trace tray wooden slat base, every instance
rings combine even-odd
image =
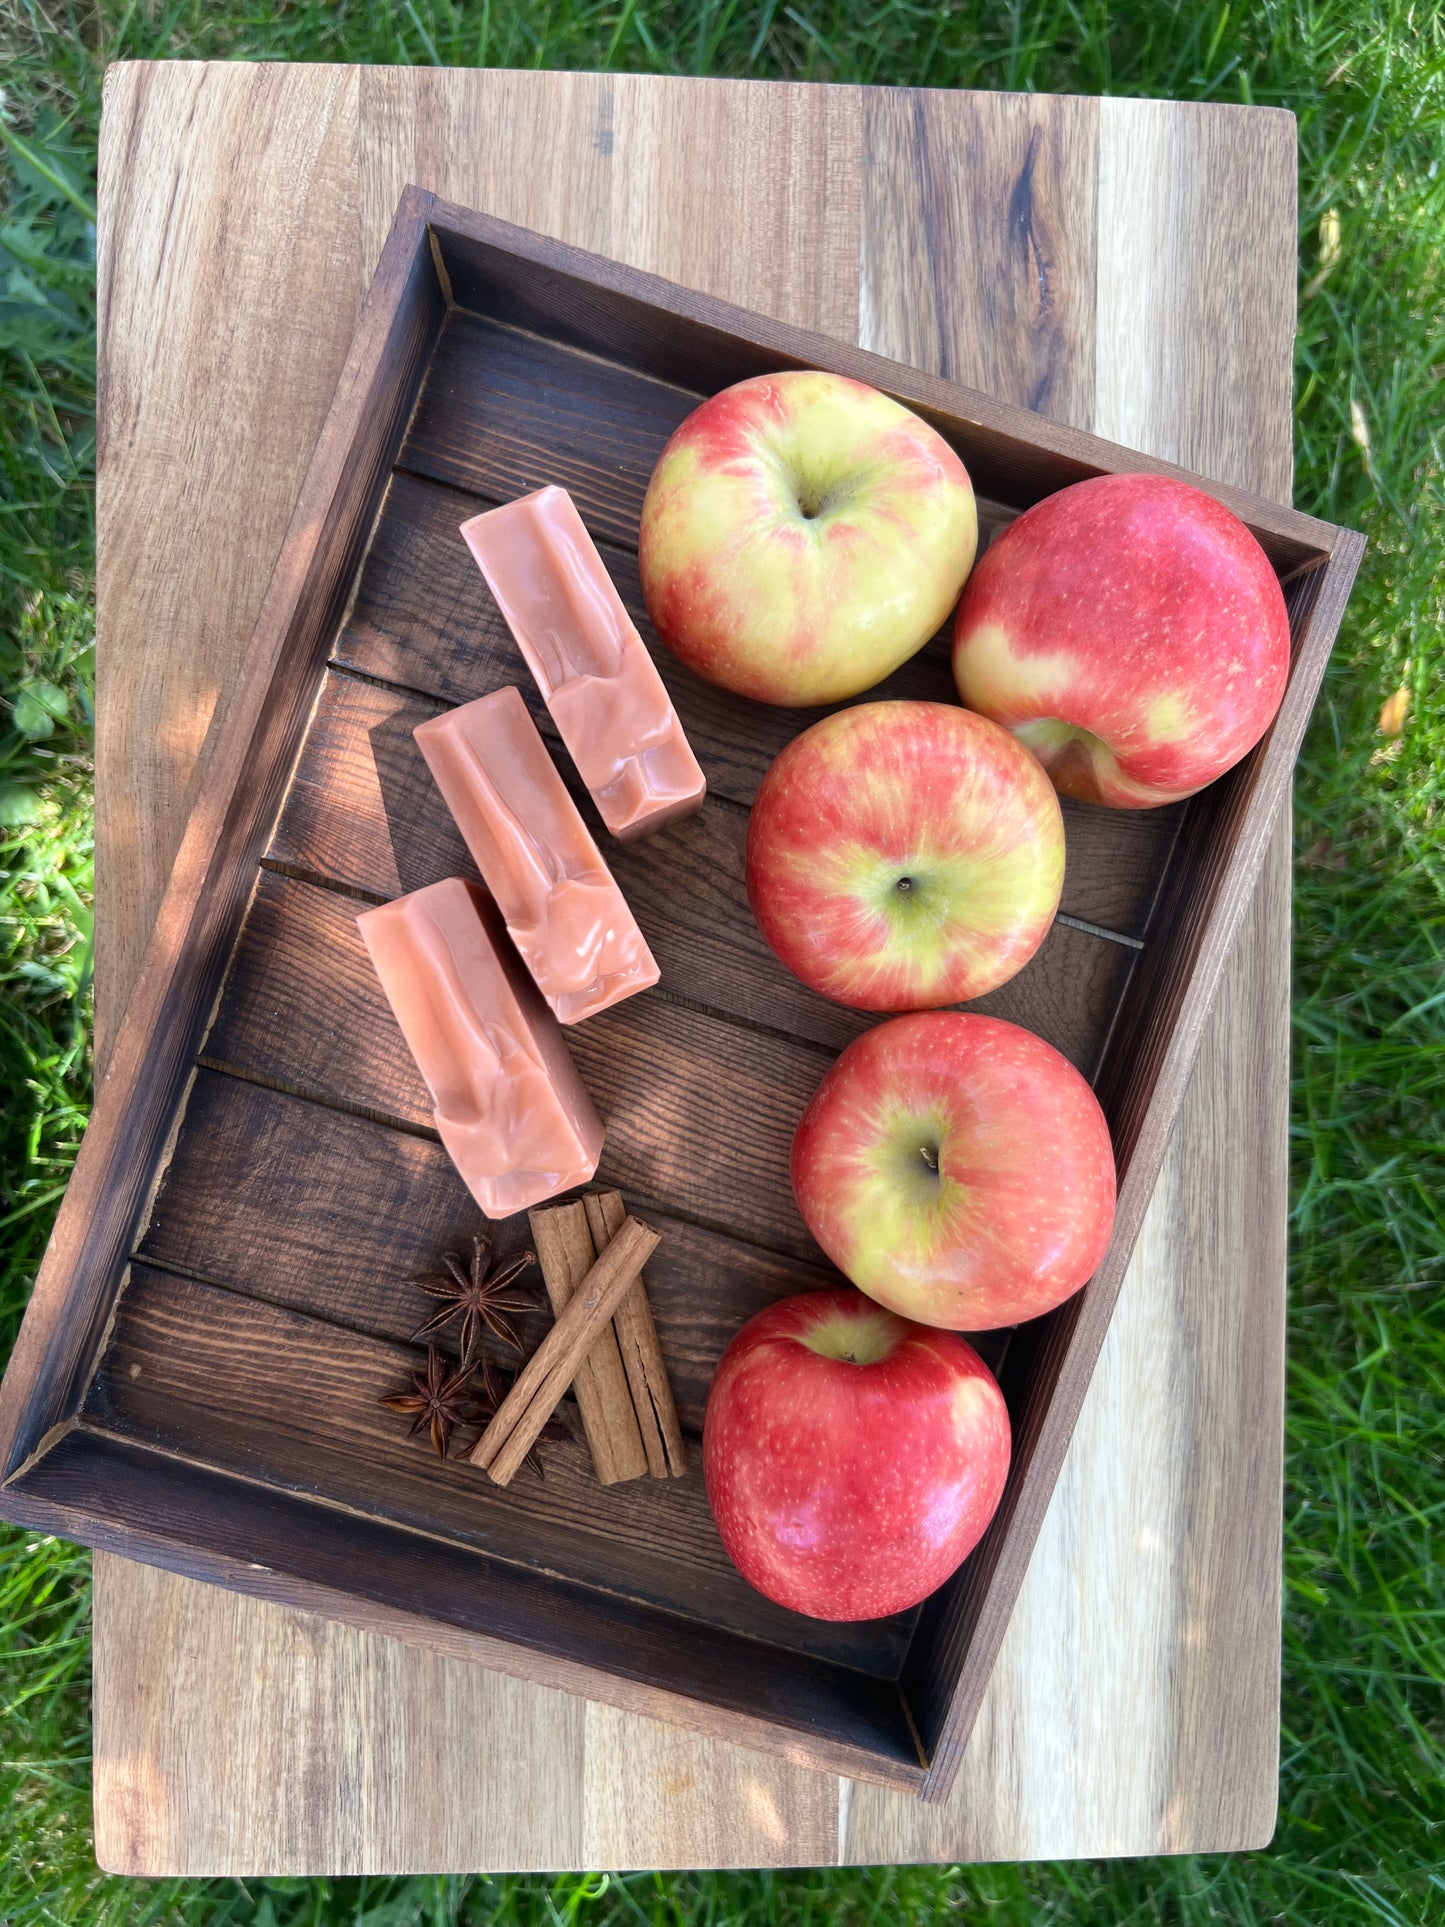
[[[1065,163],[1087,169],[1097,165],[1099,143],[1097,110],[1092,103],[982,102],[942,98],[910,105],[906,97],[892,97],[900,107],[908,105],[913,121],[909,136],[928,134],[934,139],[936,153],[948,151],[948,141],[957,141],[961,129],[966,129],[975,145],[987,156],[991,151],[995,156],[995,171],[999,172],[1000,180],[993,185],[1017,185],[1018,173],[1015,163],[1020,155],[1027,155],[1028,171],[1035,178],[1035,190],[1042,205],[1034,211],[1046,220],[1054,219],[1056,244],[1054,265],[1056,288],[1063,286],[1065,307],[1076,296],[1076,280],[1078,285],[1088,280],[1091,287],[1093,274],[1075,276],[1080,251],[1077,246],[1077,235],[1070,238],[1060,208],[1050,206],[1050,194],[1058,189],[1057,175]],[[441,141],[440,147],[427,151],[436,153],[437,159],[428,163],[432,167],[454,167],[456,165],[456,156],[464,150],[468,157],[466,165],[474,169],[491,166],[491,154],[486,142],[500,139],[508,127],[528,118],[519,104],[535,79],[543,85],[559,89],[567,95],[567,109],[572,115],[571,126],[596,124],[595,113],[604,97],[610,104],[615,94],[626,98],[616,125],[625,151],[630,140],[635,148],[641,123],[637,118],[637,102],[645,99],[657,100],[669,92],[668,83],[649,90],[646,83],[611,83],[563,80],[562,77],[532,77],[532,76],[448,76],[438,80],[435,76],[366,76],[364,90],[377,110],[387,108],[372,124],[379,129],[384,125],[387,131],[387,162],[391,164],[395,159],[394,146],[397,138],[396,109],[404,104],[400,95],[416,87],[418,91],[410,101],[413,131],[421,129],[423,124],[430,124],[436,114],[441,113],[441,123],[449,127],[449,137]],[[670,1800],[664,1800],[663,1807],[669,1817],[670,1835],[666,1843],[668,1854],[675,1854],[685,1860],[689,1855],[688,1840],[697,1843],[692,1848],[693,1858],[729,1858],[729,1857],[762,1858],[766,1849],[768,1857],[788,1852],[787,1839],[811,1842],[812,1850],[800,1857],[823,1857],[818,1845],[823,1836],[817,1833],[815,1822],[819,1819],[813,1814],[813,1805],[807,1802],[802,1807],[784,1791],[788,1781],[778,1779],[776,1769],[766,1769],[773,1814],[777,1826],[764,1826],[761,1832],[754,1826],[751,1831],[753,1850],[750,1855],[745,1847],[739,1851],[739,1830],[746,1834],[748,1829],[740,1823],[736,1799],[733,1800],[732,1819],[728,1823],[728,1842],[723,1842],[714,1827],[710,1836],[706,1825],[679,1833],[679,1813],[687,1808],[687,1799],[675,1791]],[[611,1833],[605,1831],[609,1813],[608,1802],[600,1796],[589,1801],[590,1831],[585,1834],[594,1846],[584,1850],[578,1843],[585,1835],[576,1832],[576,1822],[567,1820],[564,1814],[557,1815],[558,1831],[551,1836],[564,1844],[553,1850],[553,1858],[581,1857],[586,1859],[635,1857],[650,1862],[664,1858],[659,1849],[646,1850],[639,1845],[645,1839],[645,1825],[649,1814],[654,1820],[662,1816],[655,1803],[650,1803],[638,1822],[619,1831],[620,1819],[615,1811],[611,1814]],[[588,1714],[592,1756],[595,1760],[602,1754],[598,1750],[608,1745],[643,1743],[643,1736],[652,1730],[643,1722],[621,1720],[594,1707]],[[1085,327],[1078,339],[1065,338],[1065,331],[1060,331],[1060,345],[1048,351],[1057,368],[1065,370],[1074,367],[1074,373],[1069,382],[1056,382],[1056,392],[1068,396],[1073,393],[1072,406],[1081,407],[1087,416],[1087,380],[1077,379],[1078,348],[1089,330]],[[814,280],[802,288],[789,272],[776,276],[768,300],[772,302],[775,298],[781,297],[785,310],[790,302],[816,300],[827,292],[818,276],[816,256],[808,263],[809,271],[814,273]],[[1206,151],[1210,143],[1201,145],[1201,163],[1213,168],[1216,179],[1224,177],[1224,185],[1228,186],[1229,166],[1240,166],[1241,176],[1248,172],[1254,178],[1258,176],[1259,153],[1250,156],[1224,153],[1217,142],[1212,153]],[[560,225],[578,236],[607,245],[611,238],[586,226],[587,221],[594,219],[594,207],[581,208],[570,204],[559,207],[556,220],[550,221],[547,224]],[[985,337],[980,331],[965,328],[960,336],[958,350],[965,357],[979,353],[981,343],[984,356],[997,352],[997,344],[1008,335],[1012,317],[1002,316],[1002,324]],[[736,1792],[740,1784],[735,1774],[725,1769],[727,1760],[733,1757],[726,1748],[706,1748],[706,1752],[695,1750],[689,1756],[695,1762],[705,1757],[709,1773],[716,1776],[716,1787],[726,1795],[728,1787]],[[906,139],[889,157],[895,165],[889,175],[884,176],[878,166],[872,170],[869,182],[886,179],[886,192],[896,194],[904,169],[900,161],[917,170],[919,150],[916,145],[910,156]],[[435,1845],[444,1837],[433,1828],[427,1836],[434,1844],[431,1847],[419,1846],[413,1855],[413,1864],[438,1864],[435,1857],[439,1850],[448,1864],[465,1864],[465,1849],[460,1862],[454,1858],[455,1845],[451,1849]],[[488,96],[492,109],[485,118],[484,138],[478,139],[475,122],[471,121],[463,108],[465,99],[479,99],[481,95],[477,90],[491,90]],[[1005,1829],[1004,1835],[980,1835],[978,1832],[973,1835],[974,1840],[981,1843],[981,1850],[988,1850],[988,1838],[1008,1840],[1007,1827],[1017,1822],[1016,1814],[1012,1818],[997,1801],[994,1803],[995,1818]],[[856,129],[856,118],[850,123],[846,113],[840,114],[840,95],[828,96],[827,126],[835,131],[840,120]],[[120,1813],[123,1807],[130,1812],[133,1821],[141,1809],[124,1799],[124,1779],[113,1783],[114,1800],[111,1812]],[[472,1847],[473,1859],[479,1854],[491,1864],[506,1864],[520,1849],[501,1849],[502,1858],[497,1859],[491,1846]],[[779,104],[787,90],[733,89],[734,96],[745,96],[753,102],[770,97]],[[302,1844],[300,1832],[292,1836],[292,1853],[314,1852],[317,1837],[314,1831],[318,1816],[313,1815],[306,1825],[312,1829],[305,1836],[313,1843],[309,1849]],[[418,1816],[414,1802],[404,1804],[414,1814],[410,1823],[394,1804],[389,1808],[394,1824],[404,1830],[409,1825],[413,1828],[413,1837],[422,1838],[414,1832]],[[697,89],[671,89],[670,98],[678,102],[681,92],[686,91],[689,124],[696,124],[698,116],[695,109]],[[920,353],[918,359],[931,360],[940,339],[946,342],[951,331],[947,325],[935,332],[925,344],[926,352]],[[223,1617],[235,1630],[239,1626],[237,1601],[228,1601],[223,1609],[218,1601],[218,1618]],[[138,1729],[150,1734],[150,1745],[164,1745],[163,1736],[157,1730],[153,1716],[149,1721],[141,1718]],[[871,106],[864,118],[873,122],[870,132],[876,137],[888,132],[885,117],[872,114]],[[957,182],[951,179],[939,194],[937,192],[930,197],[935,201],[957,201]],[[973,167],[972,178],[977,179],[980,197],[985,197],[990,178],[987,168]],[[344,1650],[360,1652],[360,1648],[346,1647],[351,1636],[337,1630],[332,1636],[336,1642],[334,1650],[339,1655]],[[322,138],[317,153],[325,166],[332,164],[326,159],[327,139],[322,115],[317,125],[322,127]],[[546,1723],[543,1707],[548,1703],[546,1694],[527,1702],[536,1706],[535,1718]],[[671,1737],[658,1734],[656,1744],[660,1756],[663,1751],[675,1751],[675,1745]],[[374,1829],[369,1835],[373,1849],[379,1850],[384,1861],[396,1849],[381,1846]],[[851,1828],[856,1836],[860,1814],[865,1810],[860,1804],[861,1795],[853,1802]],[[363,1864],[368,1857],[374,1859],[363,1846],[354,1850],[361,1858],[354,1857],[354,1854],[346,1856],[349,1865]],[[184,1846],[172,1831],[167,1845],[161,1848],[162,1859],[166,1851],[182,1851]],[[267,106],[262,110],[261,118],[283,118],[276,102],[268,102]],[[706,271],[700,273],[690,268],[689,277],[697,272],[697,279],[711,281],[717,263],[705,264]],[[101,1627],[101,1664],[105,1665],[107,1626],[122,1622],[109,1622]],[[534,112],[530,118],[533,138],[542,138],[541,126]],[[148,1818],[153,1822],[157,1812],[164,1806],[164,1797],[152,1802]],[[418,1671],[428,1664],[423,1655],[407,1656],[407,1664],[414,1661]],[[406,1721],[413,1726],[420,1710],[413,1699]],[[1223,410],[1224,434],[1227,443],[1231,410],[1228,406]],[[911,254],[905,246],[902,258],[916,265],[919,254],[917,248]],[[143,1856],[145,1850],[144,1828],[133,1836]],[[534,1841],[522,1858],[530,1859],[538,1851],[535,1834],[528,1835]],[[246,130],[244,113],[232,126],[244,137]],[[817,312],[816,306],[801,314],[795,305],[790,311],[808,320]],[[105,1594],[105,1584],[109,1584],[113,1577],[119,1583],[119,1573],[103,1574],[102,1598]],[[808,140],[803,144],[808,147],[818,145],[813,127],[808,128]],[[1068,136],[1060,145],[1049,137],[1064,128]],[[758,1762],[749,1771],[755,1776],[748,1784],[756,1784],[756,1773],[764,1771],[764,1763]],[[487,1688],[504,1694],[506,1682],[494,1681]],[[860,103],[860,96],[841,97],[841,106]],[[1067,1850],[1067,1842],[1055,1837],[1051,1850]],[[531,214],[530,208],[514,208],[503,203],[503,211]],[[174,1626],[177,1636],[183,1635],[180,1623],[167,1617],[167,1627]],[[1014,1717],[1022,1716],[1024,1700],[1014,1697],[1013,1704],[1018,1710]],[[930,208],[928,218],[935,222],[941,211],[937,205]],[[551,125],[557,113],[554,93],[554,111],[541,117]],[[1099,1397],[1107,1396],[1107,1378],[1096,1389]],[[234,70],[226,76],[228,85],[243,77]],[[1165,152],[1156,139],[1154,159],[1157,162]],[[671,265],[666,259],[660,261],[643,254],[651,265]],[[1271,125],[1270,116],[1255,117],[1254,124]],[[1282,356],[1276,367],[1284,367],[1287,393],[1287,356]],[[612,1847],[598,1851],[597,1843],[603,1839],[613,1842]],[[219,1662],[224,1645],[208,1649]],[[1038,144],[1039,125],[1053,116],[1043,128],[1042,146]],[[141,1713],[142,1701],[132,1701],[131,1712]],[[239,1848],[242,1858],[233,1864],[246,1865],[244,1843]],[[1191,452],[1166,445],[1159,452]],[[1115,129],[1112,144],[1117,150],[1121,129]],[[214,111],[217,105],[214,92],[209,102],[203,103]],[[510,1834],[504,1834],[506,1838],[521,1839],[514,1826]],[[760,260],[759,267],[766,277],[769,263]],[[503,1838],[495,1833],[496,1820],[487,1822],[495,1831],[488,1838]],[[255,128],[255,106],[250,109],[252,132]],[[159,1836],[150,1834],[150,1846],[155,1849]],[[988,1754],[978,1752],[980,1764],[985,1766]],[[758,132],[757,116],[754,114],[751,134]],[[697,1749],[698,1742],[681,1742],[687,1748]],[[769,123],[773,131],[777,133],[777,115]],[[1252,479],[1267,480],[1264,476],[1256,469]],[[957,1846],[943,1846],[941,1850],[946,1852],[957,1851]],[[1220,410],[1213,412],[1216,427],[1219,426]],[[137,1690],[144,1692],[146,1683],[137,1680]],[[1076,196],[1062,198],[1071,205],[1076,204]],[[703,1801],[703,1806],[712,1811],[710,1798]],[[1234,116],[1236,122],[1244,122],[1251,117]],[[265,1850],[268,1854],[275,1849],[276,1836],[272,1835],[273,1847]],[[710,126],[708,132],[715,137],[719,129]],[[182,1596],[181,1590],[167,1596],[178,1599]],[[1092,269],[1092,259],[1083,262],[1084,267]],[[312,76],[313,84],[321,82],[322,76]],[[988,380],[992,370],[979,371]],[[571,192],[571,183],[564,195],[564,203]],[[578,1736],[572,1732],[570,1727],[566,1728],[574,1741]],[[174,1653],[180,1655],[180,1643],[173,1648]],[[806,94],[793,96],[794,99],[808,99]],[[566,121],[568,120],[565,112],[562,117],[564,134]],[[577,224],[580,219],[584,223],[579,235]],[[836,181],[840,178],[836,169],[831,177]],[[894,223],[906,232],[906,223]],[[524,186],[523,193],[532,191],[530,184]],[[724,205],[728,200],[725,192],[720,198]],[[1265,159],[1268,159],[1268,141],[1265,142]],[[1032,330],[1037,345],[1038,327]],[[544,1846],[540,1851],[546,1859],[548,1851]],[[1162,1254],[1155,1249],[1156,1264]],[[1258,445],[1267,455],[1267,444]],[[1020,331],[1021,338],[1028,338],[1027,331]],[[1169,404],[1163,408],[1162,424]],[[263,1618],[249,1623],[264,1624]],[[607,110],[607,119],[611,121],[611,108]],[[875,298],[875,320],[879,307]],[[484,1683],[478,1678],[478,1692]],[[958,1822],[954,1820],[954,1841]],[[638,1824],[644,1827],[643,1833],[637,1831]],[[1167,131],[1156,127],[1155,134]],[[497,174],[499,183],[506,174]],[[476,197],[476,189],[466,191]],[[437,177],[441,186],[448,182]],[[964,292],[964,304],[968,299],[967,291]],[[516,1708],[513,1702],[509,1702],[515,1714]],[[604,1827],[603,1833],[597,1831],[598,1826]],[[183,745],[177,753],[184,755]],[[714,1845],[705,1844],[710,1837]],[[706,248],[706,237],[703,236],[703,247]],[[688,247],[695,245],[690,237]],[[977,373],[965,367],[964,372]],[[1258,972],[1253,981],[1259,983]],[[881,142],[877,151],[884,151]],[[277,1619],[278,1632],[282,1621]],[[625,245],[619,251],[629,251]],[[197,1735],[191,1735],[193,1745]],[[880,345],[899,345],[883,342]],[[1080,1810],[1080,1819],[1083,1820],[1083,1810]],[[1012,1851],[1021,1849],[1015,1844]],[[1258,395],[1254,396],[1254,403],[1258,402]],[[1023,1836],[1014,1836],[1015,1842]],[[719,1848],[726,1847],[729,1850],[719,1851]],[[1090,249],[1083,250],[1084,253],[1091,253]],[[621,1843],[619,1852],[614,1850]],[[497,205],[494,198],[490,204]],[[445,158],[443,158],[443,150],[445,150]]]

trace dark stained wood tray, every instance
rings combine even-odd
[[[1255,529],[1285,584],[1294,641],[1290,686],[1272,733],[1237,769],[1190,804],[1140,814],[1066,805],[1068,869],[1060,918],[1033,964],[980,1005],[1038,1030],[1092,1077],[1110,1120],[1122,1177],[1116,1235],[1096,1280],[1052,1316],[988,1343],[1015,1420],[1014,1470],[995,1525],[956,1579],[915,1612],[858,1626],[825,1625],[773,1607],[735,1575],[712,1529],[696,1458],[687,1479],[599,1488],[580,1445],[550,1449],[545,1482],[527,1474],[502,1491],[464,1463],[440,1465],[376,1404],[415,1358],[404,1345],[422,1310],[410,1279],[482,1224],[429,1126],[429,1104],[356,937],[359,909],[450,874],[476,874],[411,740],[415,722],[511,681],[554,733],[456,528],[467,515],[548,481],[570,488],[650,646],[634,558],[641,497],[662,441],[704,394],[769,368],[821,365],[873,382],[921,412],[958,448],[978,488],[984,533],[1050,491],[1102,470],[1180,471],[833,341],[780,325],[408,189],[401,203],[259,621],[243,680],[210,745],[205,779],[0,1398],[3,1516],[239,1588],[304,1605],[834,1771],[942,1799],[979,1704],[1151,1192],[1219,972],[1276,817],[1362,547],[1359,537],[1238,491],[1201,482]],[[701,814],[633,847],[600,839],[663,969],[661,986],[568,1034],[609,1130],[602,1170],[665,1234],[648,1279],[683,1423],[696,1435],[715,1359],[741,1321],[773,1298],[835,1277],[801,1224],[787,1182],[787,1148],[797,1117],[835,1052],[871,1020],[818,999],[777,965],[752,924],[741,881],[747,809],[769,760],[812,715],[758,707],[702,685],[658,647],[658,661],[711,785]],[[876,694],[953,697],[942,636]],[[503,1251],[526,1239],[517,1219],[497,1229]]]

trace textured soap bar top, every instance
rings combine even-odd
[[[622,894],[565,787],[517,689],[510,686],[417,726],[415,737],[520,954],[547,1003],[562,1023],[576,1023],[657,982],[660,972]]]
[[[467,521],[460,529],[498,604],[541,691],[565,745],[611,834],[623,840],[641,836],[699,808],[707,787],[661,679],[568,493],[559,487],[548,487]]]
[[[500,1219],[589,1180],[596,1171],[604,1130],[567,1049],[559,1024],[509,948],[498,910],[482,890],[452,878],[362,913],[357,922],[380,981],[433,1101],[435,1123],[445,1148],[484,1213]]]

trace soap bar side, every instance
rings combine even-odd
[[[603,1148],[603,1126],[565,1045],[558,1022],[511,952],[496,909],[484,893],[460,879],[449,879],[362,913],[357,924],[400,1029],[433,1100],[435,1125],[452,1162],[487,1216],[500,1219],[590,1180]]]
[[[507,687],[417,726],[414,736],[528,970],[556,1016],[565,1024],[580,1021],[659,981],[659,970],[627,904],[560,777],[516,687]]]
[[[465,522],[460,529],[541,691],[571,757],[611,833],[627,841],[700,808],[707,785],[661,679],[568,492],[552,485]]]

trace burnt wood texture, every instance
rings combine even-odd
[[[827,366],[882,387],[928,418],[959,450],[997,525],[1067,482],[1114,469],[1178,470],[969,390],[407,189],[203,784],[0,1401],[6,1515],[386,1630],[403,1623],[516,1672],[937,1802],[948,1794],[1110,1318],[1229,946],[1260,869],[1358,558],[1359,538],[1237,489],[1202,482],[1253,527],[1288,587],[1294,652],[1285,703],[1264,744],[1203,797],[1164,813],[1070,810],[1065,913],[1032,966],[982,1005],[1039,1030],[1093,1077],[1111,1124],[1122,1177],[1116,1237],[1087,1291],[1009,1343],[998,1366],[1015,1422],[1015,1460],[999,1518],[959,1575],[917,1613],[867,1627],[824,1627],[762,1602],[731,1572],[708,1518],[694,1451],[686,1479],[596,1489],[579,1446],[553,1449],[546,1478],[498,1490],[467,1466],[436,1467],[379,1412],[379,1394],[402,1370],[409,1278],[479,1225],[434,1137],[424,1094],[356,941],[358,908],[471,867],[411,741],[416,720],[522,675],[479,578],[446,530],[476,508],[550,481],[568,485],[632,605],[641,492],[663,440],[704,394],[767,368]],[[797,1215],[785,1171],[790,1131],[833,1054],[869,1020],[814,998],[775,963],[754,931],[740,883],[747,805],[771,754],[811,718],[759,710],[705,687],[657,652],[714,792],[700,815],[610,859],[663,966],[663,985],[570,1034],[576,1057],[610,1127],[601,1172],[665,1232],[648,1277],[684,1423],[695,1430],[720,1345],[761,1302],[832,1276]],[[937,643],[894,679],[894,693],[944,692],[947,662]],[[1045,355],[1039,395],[1060,376]]]

